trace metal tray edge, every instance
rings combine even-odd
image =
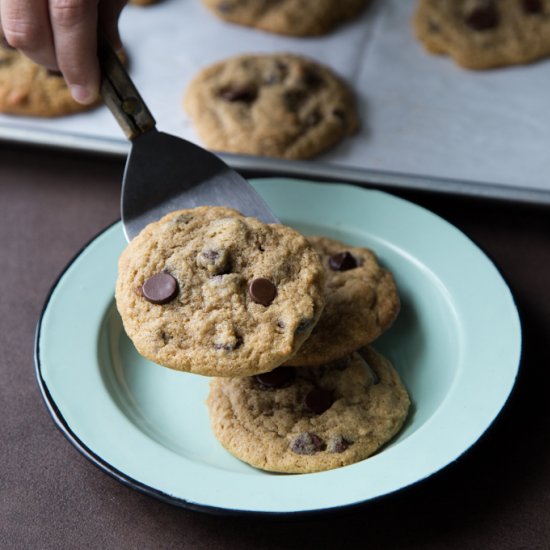
[[[289,160],[220,153],[220,157],[234,169],[245,172],[249,175],[262,175],[298,177],[328,181],[339,181],[373,187],[418,190],[479,198],[494,199],[539,205],[550,205],[550,191],[533,188],[523,188],[495,183],[460,180],[413,174],[372,170],[318,162]],[[34,127],[25,127],[0,124],[0,141],[21,145],[28,145],[86,153],[95,153],[123,158],[127,156],[131,146],[125,139],[98,138],[77,134],[41,130]]]

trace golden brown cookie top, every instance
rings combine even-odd
[[[377,257],[370,249],[363,247],[354,247],[329,237],[312,236],[307,238],[319,254],[327,276],[326,291],[326,302],[322,315],[307,341],[301,347],[298,353],[286,363],[293,365],[318,365],[338,358],[372,342],[392,325],[400,309],[400,300],[392,274],[379,264]]]
[[[225,21],[255,28],[270,32],[294,36],[309,36],[325,34],[343,21],[357,16],[367,4],[367,0],[340,0],[336,2],[332,0],[280,0],[276,1],[270,0],[203,0],[203,2],[212,12]]]
[[[213,432],[224,447],[238,458],[258,468],[276,472],[305,473],[331,469],[363,460],[375,452],[398,432],[406,418],[410,403],[407,392],[395,370],[389,362],[371,348],[365,348],[361,354],[354,353],[333,363],[318,367],[280,367],[272,372],[254,377],[213,379],[207,401]]]
[[[473,69],[485,69],[509,65],[527,63],[550,55],[550,0],[420,0],[413,22],[417,37],[430,52],[450,55],[461,66]]]
[[[293,159],[312,157],[334,146],[345,137],[355,132],[358,127],[358,119],[353,94],[346,84],[330,69],[310,59],[292,54],[244,55],[224,60],[202,70],[191,82],[185,94],[184,105],[202,142],[211,149],[229,152]]]
[[[53,72],[35,63],[17,50],[9,47],[0,35],[0,112],[10,114],[43,117],[52,117],[65,115],[88,110],[96,105],[82,105],[73,100],[65,81],[60,73]]]
[[[248,218],[229,208],[215,207],[199,207],[194,209],[177,211],[148,226],[132,240],[120,258],[116,294],[117,305],[127,333],[140,353],[151,360],[174,369],[207,375],[224,376],[242,376],[271,370],[292,356],[307,337],[320,316],[324,303],[324,273],[317,254],[305,238],[291,228],[277,224],[264,224],[254,218]]]

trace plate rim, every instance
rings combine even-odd
[[[42,366],[40,352],[40,339],[44,318],[53,295],[67,272],[96,240],[120,223],[119,219],[108,225],[87,241],[67,263],[52,284],[45,300],[38,319],[35,332],[34,349],[35,371],[39,388],[47,409],[55,424],[74,447],[94,465],[121,483],[142,493],[178,507],[225,516],[245,515],[268,516],[303,516],[316,515],[334,511],[354,508],[410,488],[440,472],[459,458],[476,444],[491,426],[507,403],[515,385],[520,366],[523,348],[521,318],[510,287],[493,261],[480,247],[458,228],[431,210],[385,191],[362,188],[353,184],[333,182],[314,182],[306,180],[297,180],[303,183],[341,185],[389,196],[393,200],[407,203],[437,218],[455,229],[475,247],[495,269],[509,292],[518,319],[518,358],[514,376],[507,394],[496,412],[475,438],[452,459],[403,486],[391,489],[383,493],[352,502],[321,508],[274,511],[223,507],[193,502],[182,497],[168,494],[163,491],[136,479],[120,470],[98,455],[84,443],[80,439],[64,418],[49,390],[42,374]],[[274,176],[270,178],[259,178],[263,180],[291,179]]]

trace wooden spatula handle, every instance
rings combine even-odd
[[[111,111],[127,137],[131,140],[142,134],[155,128],[156,122],[117,55],[103,35],[99,32],[98,43],[98,54],[102,76],[100,92],[106,105]]]

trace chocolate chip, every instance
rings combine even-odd
[[[261,388],[266,389],[282,388],[291,384],[295,377],[295,368],[282,366],[277,368],[272,371],[257,375],[254,378]]]
[[[251,281],[248,287],[248,291],[250,296],[254,302],[261,304],[268,307],[273,301],[277,293],[277,290],[274,284],[269,280],[265,278],[256,278]]]
[[[334,453],[341,453],[348,449],[354,442],[349,441],[342,436],[337,436],[329,442],[328,451]]]
[[[225,88],[220,92],[220,96],[225,100],[231,102],[238,102],[251,103],[255,100],[257,96],[257,92],[249,88]]]
[[[305,396],[303,404],[305,411],[316,414],[321,414],[330,408],[334,402],[333,391],[318,388],[312,390]]]
[[[142,286],[143,297],[150,302],[154,304],[166,304],[175,298],[178,292],[178,284],[175,278],[167,272],[162,272],[156,274],[147,280],[145,282]]]
[[[297,454],[306,455],[312,455],[318,452],[326,450],[326,443],[316,434],[312,432],[303,432],[295,438],[291,445],[291,450]]]
[[[277,327],[283,329],[286,327],[286,324],[284,320],[279,319],[277,322]]]
[[[307,94],[302,90],[288,90],[283,96],[287,109],[292,112],[296,112],[307,97]]]
[[[309,114],[308,115],[305,120],[305,124],[310,127],[312,127],[316,125],[320,122],[321,118],[321,114],[317,109]]]
[[[323,82],[323,80],[319,73],[312,68],[309,68],[304,71],[303,80],[306,85],[311,88],[316,88],[320,86]]]
[[[466,16],[465,23],[471,28],[476,31],[483,31],[495,28],[498,24],[499,20],[497,11],[493,3],[488,3],[478,7]]]
[[[543,10],[543,6],[541,0],[522,0],[521,2],[524,13],[529,14],[540,14]]]
[[[233,351],[238,348],[242,345],[243,341],[242,337],[238,336],[233,341],[229,342],[219,343],[219,342],[214,344],[214,349],[218,350],[229,351]]]
[[[351,253],[347,251],[339,253],[330,256],[329,261],[329,267],[334,271],[344,271],[356,268],[358,265],[357,261]]]

